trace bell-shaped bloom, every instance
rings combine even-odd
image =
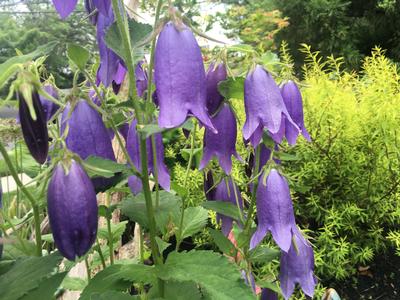
[[[93,2],[93,0],[85,0],[84,2],[85,8],[89,16],[90,16],[89,19],[92,25],[96,25],[97,21],[98,12],[95,12],[96,7],[95,6]]]
[[[21,127],[24,140],[32,156],[38,163],[42,164],[46,161],[48,153],[49,148],[48,133],[47,122],[45,113],[37,91],[33,91],[32,96],[32,103],[34,111],[36,115],[36,120],[32,118],[28,105],[21,92],[16,94],[19,101],[19,120]]]
[[[246,120],[243,130],[243,137],[251,142],[253,146],[257,146],[260,142],[265,128],[269,132],[276,143],[281,143],[284,134],[276,135],[284,124],[285,118],[296,127],[285,106],[279,89],[272,76],[262,67],[257,65],[255,69],[248,74],[245,81],[244,89]]]
[[[289,299],[294,290],[296,282],[300,284],[301,288],[306,295],[312,298],[317,281],[313,273],[314,269],[314,256],[312,247],[309,242],[305,239],[297,228],[294,230],[293,239],[295,245],[292,243],[288,253],[282,251],[280,263],[280,280],[282,293],[286,299]]]
[[[44,113],[46,117],[46,120],[49,121],[57,111],[59,108],[59,106],[53,102],[41,95],[39,95],[41,103],[42,103]],[[43,88],[49,95],[56,99],[58,99],[58,94],[56,90],[52,85],[48,84],[43,87]]]
[[[144,94],[148,87],[148,80],[147,75],[143,67],[143,60],[136,65],[135,70],[136,83],[137,95],[142,98],[144,95]]]
[[[64,19],[70,15],[75,8],[77,4],[78,0],[53,0],[53,3],[57,11],[62,19]]]
[[[111,0],[88,0],[91,1],[94,7],[97,8],[98,12],[106,16],[110,14],[110,12],[112,9],[112,5]]]
[[[270,289],[266,288],[263,288],[261,293],[260,300],[278,300],[278,297],[277,293],[276,293]]]
[[[113,90],[116,95],[119,93],[121,87],[126,75],[127,71],[125,67],[122,62],[122,61],[119,60],[117,70],[112,79],[112,86]]]
[[[157,92],[157,97],[160,109],[159,120],[159,126],[163,128],[171,128],[178,127],[184,123],[189,114],[193,115],[204,125],[212,130],[216,131],[207,112],[206,103],[206,95],[207,91],[206,78],[201,51],[193,34],[187,26],[182,24],[182,28],[176,28],[172,22],[168,22],[163,28],[158,38],[155,53],[155,68],[154,73]]]
[[[222,63],[215,66],[215,64],[211,63],[207,71],[206,77],[207,85],[207,106],[208,112],[211,116],[216,112],[219,107],[224,99],[222,95],[218,92],[218,84],[223,81],[227,79],[227,71],[225,65]]]
[[[207,127],[205,130],[203,156],[200,165],[200,169],[203,169],[212,158],[216,156],[222,168],[226,174],[230,174],[232,169],[232,163],[231,156],[234,155],[240,162],[242,159],[237,153],[235,148],[237,136],[237,128],[236,119],[228,104],[224,103],[222,108],[215,117],[212,118],[213,123],[218,132],[215,133]]]
[[[216,186],[215,191],[212,195],[215,198],[211,200],[214,200],[228,202],[232,203],[233,205],[238,206],[239,204],[240,209],[243,209],[243,201],[239,190],[235,183],[230,178],[227,183],[224,179]],[[233,219],[229,217],[223,215],[217,214],[217,221],[222,223],[222,229],[221,227],[222,233],[226,236],[228,236],[232,229]]]
[[[150,136],[146,141],[146,145],[148,161],[148,169],[149,173],[155,174],[155,168],[157,168],[157,172],[159,185],[169,192],[170,188],[170,177],[168,169],[164,162],[164,148],[162,140],[162,136],[159,132],[154,135],[155,139],[156,153],[156,164],[154,161],[153,149],[151,140]],[[140,149],[140,138],[136,128],[137,123],[135,119],[131,124],[129,128],[127,140],[127,150],[130,157],[133,163],[138,170],[141,170]],[[128,179],[128,184],[133,194],[136,194],[142,191],[142,184],[140,179],[135,176],[130,176]]]
[[[215,194],[214,181],[213,176],[211,171],[206,171],[202,174],[204,174],[203,186],[206,199],[209,201],[215,200]]]
[[[288,112],[297,127],[293,126],[294,125],[285,118],[285,135],[287,140],[290,145],[295,145],[297,138],[300,133],[309,141],[311,141],[310,135],[305,127],[304,122],[303,105],[301,93],[298,87],[295,82],[290,80],[283,84],[281,88],[281,94]]]
[[[253,249],[261,242],[269,230],[272,234],[273,238],[277,244],[284,252],[288,252],[291,245],[291,241],[293,232],[296,228],[293,206],[287,181],[283,176],[279,174],[277,170],[272,169],[268,175],[265,186],[261,176],[256,193],[257,201],[257,208],[258,226],[256,231],[253,235],[250,242],[250,248]]]
[[[49,220],[56,246],[62,255],[68,259],[73,261],[78,257],[83,256],[91,247],[95,240],[97,232],[98,211],[95,191],[92,182],[81,166],[75,160],[71,160],[69,169],[65,170],[63,165],[60,163],[56,166],[48,187],[47,198]]]
[[[71,108],[70,104],[67,105],[62,115],[61,132],[63,133],[68,123],[68,134],[65,140],[68,149],[79,155],[83,160],[90,156],[96,156],[115,161],[115,157],[110,138],[107,129],[104,124],[101,117],[98,112],[94,109],[84,100],[79,100],[74,108],[69,119],[68,120],[68,115]]]

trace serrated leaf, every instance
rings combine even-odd
[[[52,273],[57,265],[61,262],[62,258],[57,252],[50,255],[42,257],[29,257],[17,260],[11,269],[0,277],[0,299],[14,300],[18,299],[32,290],[39,287],[41,281]]]
[[[78,45],[74,44],[68,44],[67,47],[67,55],[70,60],[82,71],[85,67],[90,57],[90,55],[89,51],[82,47]]]
[[[169,255],[165,264],[156,267],[158,277],[164,280],[172,280],[182,282],[186,282],[190,281],[199,284],[201,288],[206,290],[211,299],[221,300],[242,299],[240,300],[255,299],[250,288],[245,283],[241,276],[240,272],[235,265],[230,262],[227,257],[221,255],[210,251],[192,251],[190,252],[173,252]]]
[[[201,207],[189,207],[185,209],[181,232],[181,236],[179,237],[181,240],[198,232],[202,230],[206,226],[208,219],[208,211]],[[180,225],[180,214],[179,217],[175,219],[175,225]]]
[[[152,283],[156,280],[154,272],[154,267],[136,264],[115,264],[109,266],[95,275],[83,291],[79,300],[90,300],[93,294],[102,294],[111,291],[123,291],[131,286],[133,282]]]
[[[73,291],[82,291],[85,287],[87,285],[87,281],[81,278],[77,277],[72,277],[66,276],[68,277],[65,277],[62,283],[62,287],[65,289]]]
[[[250,251],[248,260],[255,263],[264,263],[262,264],[268,263],[274,260],[275,259],[279,258],[280,254],[280,251],[275,249],[270,248],[263,245],[261,245]]]
[[[138,127],[138,132],[144,133],[143,138],[144,139],[146,139],[153,135],[157,133],[160,133],[164,131],[165,130],[164,128],[160,128],[158,125],[154,124],[147,124],[149,125],[145,125],[142,127]]]
[[[232,243],[221,231],[210,228],[209,231],[215,243],[222,252],[230,256],[234,256],[237,251],[235,247]]]
[[[168,248],[171,244],[171,243],[166,242],[157,236],[156,237],[156,242],[159,250],[161,254],[165,251],[164,250]]]
[[[158,288],[157,284],[151,288],[148,294],[149,299],[157,300],[189,300],[187,299],[194,300],[207,300],[203,296],[198,287],[195,283],[189,281],[185,282],[167,281],[164,284],[164,298],[154,298],[158,296]]]
[[[233,78],[231,77],[226,80],[219,83],[218,86],[218,90],[222,96],[226,99],[234,99],[243,100],[244,98],[244,79],[243,77],[239,77]]]
[[[221,201],[207,201],[201,204],[205,209],[212,210],[218,213],[232,218],[236,220],[240,220],[240,217],[239,212],[237,206],[229,202]]]
[[[127,170],[127,169],[126,165],[120,164],[114,161],[95,156],[90,156],[84,161],[84,165],[85,169],[90,177],[102,177],[109,178],[113,177],[116,173],[124,172],[123,171]]]
[[[140,299],[140,297],[138,296],[132,296],[126,293],[117,292],[113,291],[107,291],[109,292],[101,293],[96,293],[92,294],[91,299],[92,300],[131,300]]]
[[[121,237],[125,230],[128,221],[122,221],[120,222],[115,224],[111,224],[111,230],[113,238],[113,242],[119,241]],[[103,227],[98,229],[98,237],[103,239],[108,240],[109,236],[108,230],[107,227]]]
[[[55,294],[68,272],[64,272],[62,273],[58,273],[50,277],[45,279],[41,282],[40,283],[39,287],[31,291],[27,294],[21,298],[18,299],[21,300],[33,300],[42,299],[51,300],[56,299]]]

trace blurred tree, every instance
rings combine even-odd
[[[17,49],[23,53],[28,53],[34,50],[39,46],[47,43],[51,41],[58,41],[59,45],[46,61],[46,67],[55,77],[57,85],[62,88],[69,87],[71,82],[72,76],[71,72],[68,67],[68,61],[65,55],[66,43],[73,43],[90,46],[91,50],[95,51],[94,27],[86,20],[86,13],[82,5],[79,5],[75,12],[71,16],[65,20],[61,20],[55,11],[51,0],[36,0],[24,1],[12,0],[2,0],[0,6],[0,63],[15,55]]]

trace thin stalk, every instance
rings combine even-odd
[[[106,264],[103,253],[101,249],[100,243],[98,238],[96,238],[96,242],[97,246],[96,244],[97,249],[96,249],[99,254],[100,258],[103,268],[104,269],[106,268]]]
[[[155,207],[158,208],[159,204],[159,183],[158,176],[157,159],[157,155],[156,146],[155,137],[153,134],[151,137],[152,148],[153,162],[153,169],[155,184],[155,190],[156,196]]]
[[[108,240],[109,246],[110,264],[113,265],[114,263],[114,258],[113,241],[113,236],[111,228],[111,221],[109,217],[107,217],[107,222]]]
[[[91,279],[91,273],[89,264],[88,259],[89,258],[85,257],[85,265],[88,279],[88,283]]]
[[[244,219],[241,207],[239,201],[239,199],[235,183],[234,184],[234,180],[232,176],[230,176],[230,178],[233,184],[233,187],[236,204],[240,218],[241,223],[244,224]]]
[[[17,185],[29,200],[33,209],[34,217],[35,237],[36,241],[37,253],[38,256],[42,256],[42,251],[41,247],[42,245],[40,225],[40,219],[39,206],[37,205],[35,200],[31,193],[28,191],[19,178],[16,170],[14,167],[2,142],[0,142],[0,151],[9,170],[13,178]]]
[[[192,163],[194,154],[195,138],[197,126],[197,124],[195,124],[193,130],[191,134],[191,149],[188,163],[186,171],[184,183],[184,187],[187,192],[187,182],[189,173]],[[182,230],[184,219],[185,205],[185,201],[187,197],[187,193],[182,199],[181,212],[180,225],[178,230],[176,247],[176,251],[178,251],[181,241]]]

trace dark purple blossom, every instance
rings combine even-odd
[[[288,112],[294,122],[298,126],[296,127],[290,122],[285,118],[285,134],[289,144],[293,146],[296,142],[297,138],[300,133],[309,141],[312,141],[309,134],[305,127],[304,122],[303,106],[301,93],[298,87],[295,82],[290,80],[283,84],[281,88],[281,94]]]
[[[287,181],[277,170],[272,169],[268,175],[265,186],[262,180],[263,176],[260,177],[260,181],[257,190],[257,208],[258,226],[256,231],[253,235],[250,242],[250,248],[253,249],[261,242],[266,235],[268,231],[270,231],[275,241],[284,252],[288,252],[291,242],[293,232],[296,228],[293,206]]]
[[[86,12],[87,10],[88,15],[90,15],[89,19],[92,25],[96,25],[97,21],[98,12],[95,12],[96,7],[94,6],[93,1],[94,0],[86,0],[84,1]]]
[[[75,8],[78,1],[79,0],[53,0],[53,3],[57,11],[62,19],[64,19],[70,15]]]
[[[143,67],[143,60],[136,65],[135,71],[136,83],[137,95],[142,98],[144,95],[144,94],[148,87],[148,80],[147,75]]]
[[[47,196],[48,211],[49,219],[55,243],[61,254],[68,259],[74,261],[77,257],[81,257],[90,249],[96,238],[97,230],[98,211],[95,191],[92,182],[81,166],[76,161],[72,160],[69,168],[67,172],[61,162],[56,166],[49,184]]]
[[[217,186],[212,194],[214,198],[213,200],[228,202],[232,203],[236,206],[239,205],[240,209],[243,209],[243,201],[239,190],[236,185],[232,180],[233,179],[228,179],[228,181],[222,180]],[[232,218],[223,215],[217,214],[217,221],[222,223],[222,227],[221,229],[224,235],[228,236],[232,228],[233,220]]]
[[[276,293],[270,289],[266,288],[263,288],[261,293],[260,300],[278,300],[278,297],[277,293]]]
[[[213,131],[207,128],[205,129],[204,140],[203,158],[200,163],[200,169],[203,169],[212,158],[216,156],[222,168],[226,174],[230,174],[232,169],[232,163],[231,156],[234,155],[240,162],[242,159],[237,153],[235,148],[237,136],[237,128],[236,119],[228,104],[224,104],[216,116],[212,118],[213,123],[218,132],[219,133],[214,133]]]
[[[155,53],[155,82],[157,90],[157,96],[160,108],[159,121],[159,126],[163,128],[171,128],[181,126],[190,114],[196,117],[203,124],[212,130],[216,131],[207,113],[206,104],[206,78],[201,51],[193,34],[188,27],[182,24],[182,28],[176,28],[172,22],[168,22],[163,28],[158,38]]]
[[[112,11],[112,7],[111,0],[91,0],[94,6],[95,7],[96,7],[99,13],[104,15],[107,16],[111,13],[109,12]]]
[[[88,13],[89,14],[93,12],[95,8],[97,9],[99,13],[105,15],[105,16],[109,15],[111,8],[111,0],[85,0],[85,7]],[[64,19],[70,15],[75,8],[77,4],[78,0],[53,0],[53,3],[57,11],[62,19]],[[93,20],[90,21],[93,22]]]
[[[313,297],[314,291],[317,281],[313,273],[314,269],[314,256],[312,247],[309,242],[305,239],[297,228],[293,232],[293,238],[295,245],[292,243],[288,253],[282,251],[280,263],[280,280],[282,293],[286,299],[289,299],[294,290],[296,283],[299,283],[304,293],[309,297]]]
[[[215,63],[211,63],[207,71],[206,77],[207,83],[207,107],[209,115],[213,115],[217,110],[223,101],[224,100],[223,96],[219,93],[218,88],[218,84],[223,81],[227,79],[227,71],[225,65],[222,63],[215,66]]]
[[[253,146],[257,146],[260,142],[264,131],[264,129],[268,130],[275,142],[280,143],[283,138],[283,133],[278,134],[284,125],[284,117],[296,127],[287,110],[284,104],[280,91],[273,78],[263,67],[257,65],[255,69],[248,74],[246,78],[244,87],[245,101],[246,121],[243,130],[243,137],[251,142]]]
[[[59,106],[53,102],[41,95],[39,95],[40,100],[42,104],[44,113],[46,117],[46,120],[49,121],[57,111],[59,108]],[[51,96],[56,99],[58,99],[58,95],[57,91],[52,85],[48,84],[44,85],[43,89]]]
[[[155,167],[157,168],[158,181],[161,187],[169,191],[170,187],[170,176],[167,167],[164,162],[164,148],[162,140],[162,135],[158,133],[154,135],[155,139],[156,153],[156,167],[153,157],[153,149],[152,145],[151,138],[147,138],[146,143],[147,147],[148,165],[148,171],[154,175]],[[140,146],[139,135],[136,129],[137,123],[135,119],[131,124],[129,128],[127,140],[127,150],[132,161],[135,166],[138,170],[141,170],[140,151]],[[134,194],[139,193],[142,189],[142,184],[140,179],[135,176],[130,176],[128,179],[129,186]]]

